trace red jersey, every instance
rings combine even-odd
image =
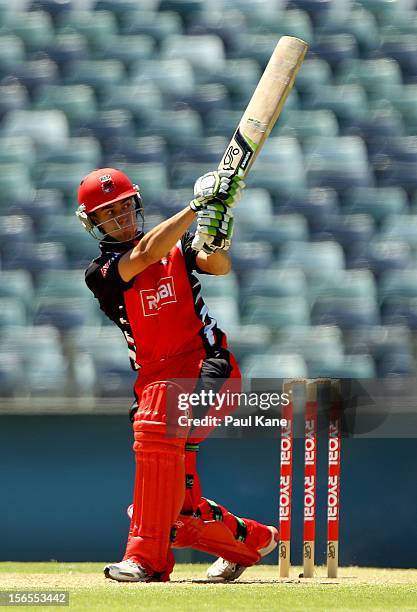
[[[91,263],[86,272],[86,283],[99,301],[100,307],[111,320],[115,322],[122,331],[127,341],[132,367],[137,369],[144,365],[166,360],[171,357],[203,348],[208,356],[221,347],[226,348],[226,339],[224,334],[217,326],[216,320],[211,317],[201,295],[201,284],[192,271],[202,272],[196,264],[196,252],[191,247],[193,235],[187,231],[165,257],[145,269],[128,282],[123,281],[118,271],[119,258],[131,247],[116,244],[100,244],[102,254]]]

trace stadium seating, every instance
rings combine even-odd
[[[234,273],[223,277],[201,276],[202,294],[225,332],[247,376],[399,377],[415,375],[417,320],[417,8],[412,0],[252,0],[25,0],[1,1],[0,10],[0,397],[14,397],[17,384],[21,396],[113,397],[127,395],[136,374],[129,371],[123,337],[101,313],[84,283],[83,270],[98,253],[97,244],[75,220],[76,192],[80,179],[94,167],[118,166],[139,184],[145,205],[147,229],[182,208],[192,198],[192,185],[198,175],[216,167],[279,37],[286,34],[306,39],[311,47],[278,122],[248,178],[244,196],[236,210],[232,258]]]

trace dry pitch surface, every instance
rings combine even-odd
[[[0,590],[67,590],[70,594],[70,610],[105,610],[118,611],[146,609],[153,612],[164,610],[186,612],[200,610],[211,611],[266,610],[417,610],[417,570],[379,569],[351,567],[340,569],[340,578],[331,581],[325,577],[325,568],[317,568],[315,579],[297,579],[300,568],[292,568],[292,578],[288,580],[279,580],[276,566],[259,566],[248,569],[238,582],[231,584],[212,584],[204,580],[206,565],[186,564],[177,566],[169,584],[123,584],[103,579],[101,563],[17,563],[0,563]],[[40,609],[25,606],[25,609]],[[49,606],[49,610],[59,608]]]

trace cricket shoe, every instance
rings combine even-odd
[[[160,574],[150,575],[148,574],[145,569],[133,561],[129,559],[127,560],[105,566],[104,571],[105,577],[121,582],[145,582],[160,581]]]
[[[236,563],[230,562],[220,557],[207,569],[207,578],[213,582],[231,582],[240,577],[247,567]],[[271,540],[267,546],[259,549],[258,551],[262,558],[269,554],[277,547],[278,541],[278,530],[272,526],[267,526],[271,532]]]

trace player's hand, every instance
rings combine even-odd
[[[225,203],[230,208],[236,206],[241,197],[241,192],[245,185],[241,177],[233,174],[233,171],[212,171],[198,178],[194,186],[194,198],[190,203],[191,209],[196,212],[206,207],[208,202],[212,200],[219,200]]]
[[[209,202],[205,208],[197,212],[197,230],[192,243],[192,248],[197,251],[202,251],[211,254],[220,249],[227,250],[230,248],[233,231],[233,211],[221,202]]]

